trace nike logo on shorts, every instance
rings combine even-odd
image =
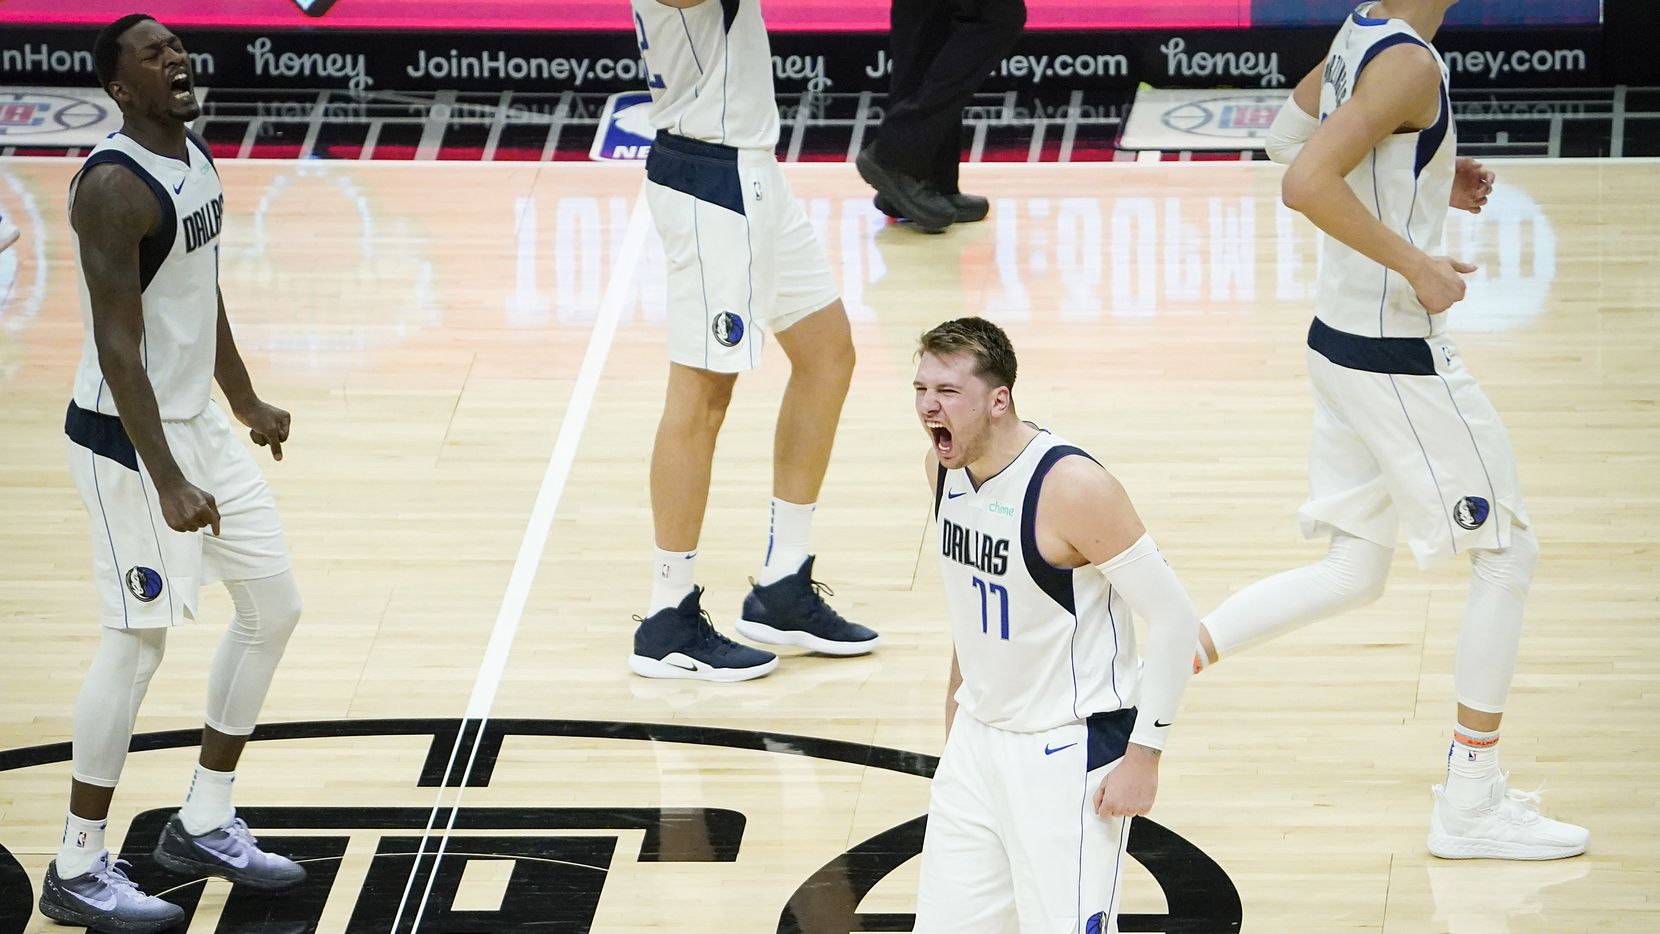
[[[1051,755],[1073,747],[1078,744],[1075,742],[1058,747],[1051,748],[1046,745],[1045,752],[1046,755]]]

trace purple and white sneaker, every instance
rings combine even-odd
[[[144,893],[125,874],[126,861],[109,859],[108,851],[104,851],[97,858],[88,872],[65,879],[58,875],[56,859],[49,865],[39,903],[40,912],[53,921],[116,934],[149,934],[167,929],[183,921],[186,913],[179,906]]]
[[[156,862],[168,871],[183,875],[220,877],[239,885],[262,890],[278,890],[292,887],[304,881],[306,873],[302,866],[283,856],[262,850],[244,821],[236,817],[224,826],[200,835],[189,835],[176,813],[164,828],[153,855]]]

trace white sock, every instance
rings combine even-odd
[[[768,547],[758,582],[762,587],[772,584],[798,571],[810,553],[811,523],[816,504],[795,504],[771,498],[771,524]]]
[[[78,817],[71,812],[66,815],[65,830],[56,860],[58,877],[66,879],[81,875],[87,872],[105,848],[105,835],[107,820],[89,820]]]
[[[200,835],[227,825],[235,815],[231,804],[232,790],[236,773],[210,770],[198,764],[184,806],[179,813],[184,829],[191,835]]]
[[[654,560],[650,603],[647,615],[652,615],[662,610],[677,607],[693,588],[695,579],[695,563],[696,551],[674,552],[654,548]]]
[[[1498,731],[1487,732],[1472,730],[1460,725],[1455,725],[1452,744],[1449,750],[1446,796],[1455,806],[1470,807],[1488,801],[1493,784],[1500,776],[1497,759]]]

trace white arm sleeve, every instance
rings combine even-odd
[[[1143,746],[1162,750],[1192,672],[1192,661],[1201,622],[1188,595],[1149,534],[1145,534],[1125,552],[1097,566],[1122,595],[1133,613],[1147,621],[1147,641],[1138,706],[1139,712],[1129,741]]]
[[[1305,143],[1321,125],[1318,117],[1309,114],[1298,105],[1293,97],[1288,97],[1274,120],[1265,143],[1267,153],[1272,161],[1286,166],[1293,162]]]

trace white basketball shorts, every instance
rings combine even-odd
[[[1303,531],[1309,538],[1339,530],[1387,547],[1395,546],[1400,525],[1420,566],[1472,548],[1494,549],[1509,546],[1512,523],[1531,526],[1520,493],[1515,458],[1507,432],[1494,408],[1464,364],[1451,338],[1369,338],[1338,331],[1316,319],[1310,330],[1307,357],[1315,399],[1315,424],[1310,460],[1310,497],[1298,513]]]
[[[218,404],[212,404],[191,420],[162,422],[169,449],[188,480],[214,497],[222,521],[218,537],[208,530],[186,533],[175,532],[164,523],[153,482],[139,459],[118,418],[70,406],[65,427],[69,467],[90,519],[92,569],[103,625],[115,628],[170,627],[196,615],[197,589],[206,582],[263,579],[289,570],[290,561],[274,499],[265,479]]]
[[[988,726],[959,709],[932,783],[914,930],[918,934],[1115,934],[1130,820],[1100,818],[1094,812],[1092,797],[1106,775],[1121,761],[1134,719],[1134,709],[1104,714],[1044,732],[1015,733]]]
[[[778,333],[838,299],[827,256],[771,152],[728,147],[659,132],[647,162],[646,197],[667,258],[667,328],[670,360],[691,367],[730,374],[758,366],[764,341],[762,327]]]

